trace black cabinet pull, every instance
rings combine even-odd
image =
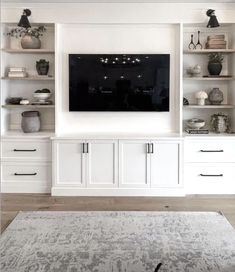
[[[15,149],[12,151],[17,152],[34,152],[37,150],[35,149]]]
[[[205,177],[223,177],[223,174],[200,174],[200,176]]]
[[[147,143],[146,146],[146,150],[147,154],[151,153],[149,151],[149,143]]]
[[[82,153],[84,154],[85,153],[84,146],[86,144],[82,143]]]
[[[37,173],[14,173],[15,176],[33,176],[37,175]]]
[[[89,143],[86,143],[86,147],[87,147],[86,153],[89,153]]]
[[[151,154],[155,153],[154,152],[154,144],[153,143],[149,144],[151,145]]]
[[[221,153],[225,151],[223,150],[200,150],[200,152],[208,153],[207,152],[209,153],[210,152],[217,152]]]

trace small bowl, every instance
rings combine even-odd
[[[51,93],[35,93],[34,92],[33,97],[39,101],[44,101],[48,99],[51,95]]]
[[[205,126],[205,121],[203,119],[193,118],[191,120],[190,118],[187,122],[187,126],[193,129],[199,129]]]

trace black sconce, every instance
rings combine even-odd
[[[209,20],[207,26],[209,28],[219,27],[220,26],[216,16],[215,15],[215,10],[210,9],[208,10],[207,10],[206,14],[209,18]]]
[[[20,20],[18,24],[19,27],[30,28],[31,26],[29,22],[28,17],[29,16],[31,15],[31,10],[27,9],[24,9],[23,11],[23,15],[22,15]]]

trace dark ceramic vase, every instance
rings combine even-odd
[[[36,68],[39,76],[40,75],[46,75],[48,74],[49,66],[49,61],[44,60],[46,59],[41,59],[38,61],[36,61]]]
[[[210,75],[219,75],[221,72],[222,68],[222,64],[220,63],[208,63],[208,70]]]

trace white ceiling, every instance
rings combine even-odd
[[[116,3],[120,2],[122,3],[129,2],[152,3],[235,3],[235,0],[66,0],[40,0],[26,0],[22,1],[18,0],[2,0],[3,3],[96,3],[100,2],[105,3],[113,2],[111,3],[118,2]]]

